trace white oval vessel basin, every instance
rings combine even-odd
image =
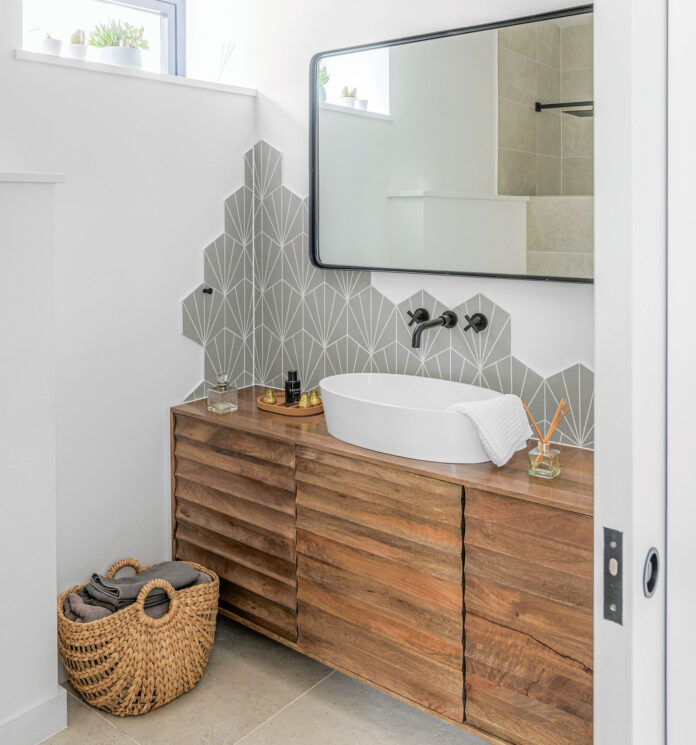
[[[502,394],[478,386],[418,376],[386,374],[354,373],[326,377],[320,383],[326,422],[329,433],[340,440],[372,450],[414,459],[450,463],[481,463],[489,460],[473,424],[467,416],[458,412],[447,412],[447,408],[454,403],[492,398]]]

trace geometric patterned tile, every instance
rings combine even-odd
[[[242,245],[247,245],[253,240],[253,193],[247,186],[242,186],[225,200],[225,232]]]
[[[594,418],[593,414],[594,398],[593,373],[582,364],[576,364],[548,378],[546,382],[546,420],[552,418],[561,398],[566,398],[571,410],[561,423],[555,433],[553,439],[563,444],[572,444],[588,448],[593,447],[594,437]]]
[[[479,378],[484,368],[509,356],[511,352],[511,324],[509,314],[483,295],[479,294],[459,305],[453,309],[459,320],[457,327],[452,330],[452,344],[462,357],[470,362],[477,369]],[[467,324],[465,315],[471,315],[477,312],[483,313],[488,318],[488,327],[482,332],[477,334],[473,329],[463,330]]]
[[[262,200],[262,207],[264,218],[264,224],[263,229],[266,234],[283,247],[301,235],[303,226],[302,214],[303,208],[302,200],[284,185],[268,194]]]
[[[210,294],[202,291],[208,286],[204,283],[196,288],[183,302],[183,334],[204,346],[224,328],[224,302],[222,294],[215,290]]]
[[[557,441],[592,448],[594,383],[592,370],[577,364],[545,379],[511,354],[512,322],[509,313],[481,293],[451,309],[459,316],[454,329],[432,328],[423,333],[420,349],[413,349],[406,311],[425,306],[433,318],[448,308],[423,290],[396,305],[372,287],[370,272],[319,270],[310,263],[308,245],[308,199],[301,199],[282,184],[282,158],[280,152],[262,140],[244,154],[244,185],[225,200],[225,232],[204,250],[204,282],[183,301],[184,333],[205,347],[205,380],[212,385],[217,371],[227,369],[235,386],[261,384],[282,387],[287,369],[298,369],[304,388],[316,387],[322,376],[344,372],[372,372],[416,374],[474,384],[523,397],[536,420],[546,428],[560,398],[567,397],[572,409],[557,431]],[[464,330],[466,313],[483,312],[490,324],[481,334]],[[204,287],[213,287],[212,295],[201,292]],[[202,383],[190,395],[201,395]]]
[[[258,199],[264,199],[265,196],[282,185],[282,157],[280,152],[261,139],[253,148],[253,190]]]

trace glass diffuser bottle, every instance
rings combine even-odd
[[[209,389],[207,398],[208,406],[208,411],[218,414],[226,414],[237,410],[238,406],[238,391],[229,389],[229,375],[227,371],[217,373],[217,387]]]
[[[552,479],[560,474],[560,450],[551,447],[550,443],[539,440],[538,446],[528,452],[529,460],[529,475],[541,478]]]

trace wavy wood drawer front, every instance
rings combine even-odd
[[[414,701],[457,720],[463,721],[463,682],[462,499],[461,487],[421,476],[300,447],[296,457],[298,552],[298,644],[303,648]]]
[[[190,418],[176,415],[174,432],[175,486],[175,542],[177,558],[189,559],[209,567],[221,577],[221,607],[293,641],[297,638],[295,493],[294,488],[294,446],[216,426]]]
[[[592,745],[593,646],[592,591],[592,559],[593,531],[592,518],[469,488],[465,494],[466,722],[518,745]]]

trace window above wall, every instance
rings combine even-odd
[[[150,72],[184,76],[186,72],[186,0],[59,0],[23,0],[24,49],[80,60],[84,60],[140,69]]]

